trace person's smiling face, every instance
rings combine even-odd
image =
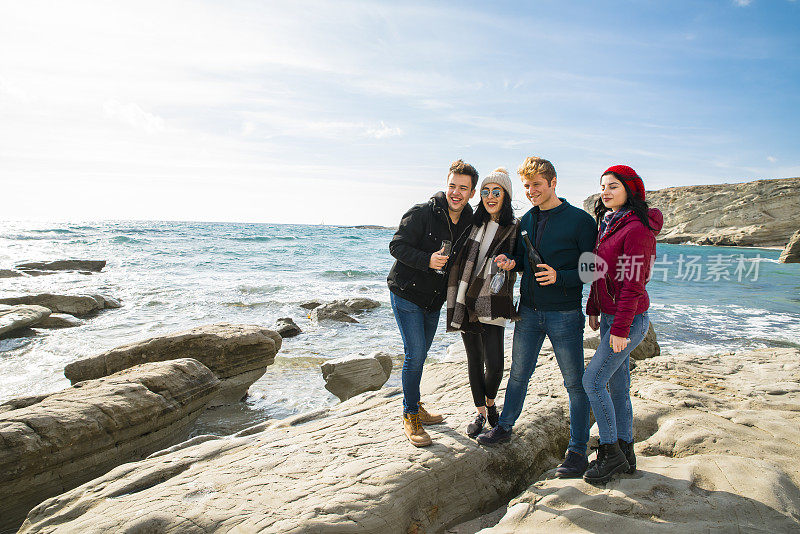
[[[481,196],[483,205],[486,210],[493,219],[497,218],[502,208],[505,195],[504,189],[498,183],[487,183],[481,190]]]
[[[472,184],[472,177],[462,174],[451,173],[448,177],[446,197],[449,209],[454,212],[460,212],[467,204],[468,200],[474,196],[475,191]]]

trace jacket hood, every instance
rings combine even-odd
[[[663,227],[664,221],[662,212],[656,208],[649,208],[648,213],[649,223],[653,231],[656,236],[659,234]]]

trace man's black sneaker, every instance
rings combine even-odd
[[[593,484],[604,484],[608,482],[614,474],[620,473],[628,471],[630,467],[626,458],[620,447],[618,441],[610,444],[600,444],[597,454],[597,460],[584,472],[583,479],[587,482]]]
[[[494,427],[498,425],[499,419],[499,415],[496,404],[491,405],[487,407],[487,421],[490,427]]]
[[[565,459],[562,463],[556,470],[555,475],[556,478],[581,478],[588,466],[588,460],[586,456],[572,451],[567,451]]]
[[[474,438],[480,434],[483,430],[486,420],[485,416],[479,413],[476,417],[474,421],[467,426],[466,432],[469,437]]]
[[[628,474],[634,474],[636,470],[636,459],[633,446],[635,442],[626,442],[621,439],[618,439],[619,446],[626,458],[628,462],[630,467],[626,472]]]
[[[481,434],[477,437],[478,443],[482,445],[493,445],[509,441],[513,430],[505,430],[502,426],[498,425],[488,431]]]

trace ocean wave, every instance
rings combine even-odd
[[[140,244],[149,242],[148,240],[135,238],[121,235],[113,237],[111,241],[115,243],[132,244]]]
[[[268,242],[273,240],[286,241],[297,240],[301,238],[294,236],[247,236],[245,237],[235,237],[230,239],[235,241],[248,242]]]
[[[269,306],[275,303],[270,302],[257,302],[247,303],[239,301],[233,302],[223,302],[222,305],[231,307],[248,308],[255,308]]]
[[[66,234],[79,233],[72,230],[60,228],[54,228],[52,229],[33,229],[28,231],[35,233],[47,233]]]
[[[276,285],[261,285],[257,286],[244,284],[236,287],[238,291],[244,294],[272,294],[286,288],[284,286]]]
[[[373,279],[377,276],[385,276],[385,271],[363,271],[352,269],[347,270],[327,270],[322,272],[321,274],[324,278],[341,279]]]

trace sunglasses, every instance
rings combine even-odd
[[[482,198],[486,198],[490,196],[490,192],[493,197],[498,198],[501,196],[502,192],[503,191],[499,188],[495,188],[490,191],[488,188],[481,190],[480,194]]]

